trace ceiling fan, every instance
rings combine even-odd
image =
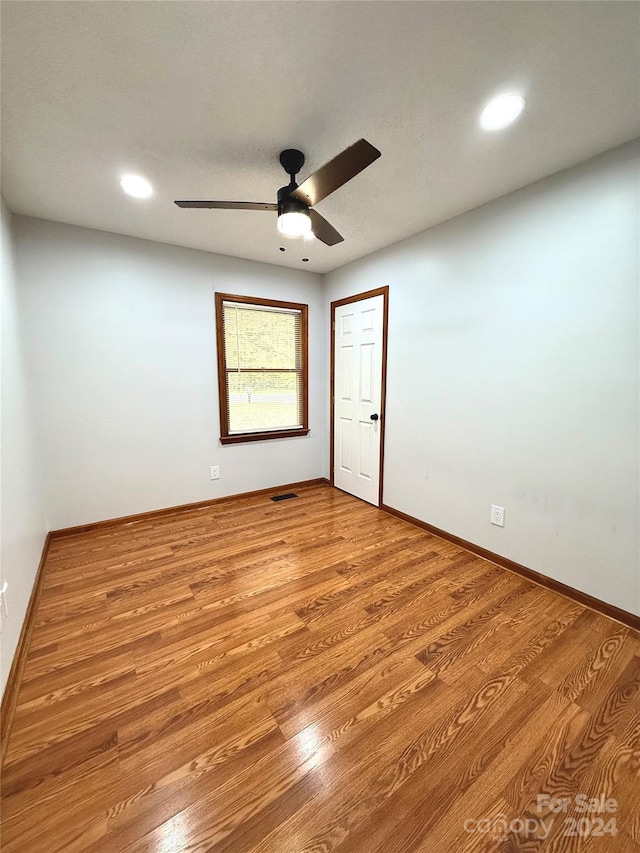
[[[303,236],[312,233],[329,247],[345,240],[341,234],[313,208],[316,204],[341,187],[381,156],[381,152],[364,139],[360,139],[319,169],[299,186],[294,179],[305,163],[304,153],[296,149],[286,149],[281,152],[279,158],[281,164],[290,178],[290,183],[278,190],[277,203],[194,200],[178,200],[174,203],[180,208],[204,208],[278,211],[277,228],[284,236]]]

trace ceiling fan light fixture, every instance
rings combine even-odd
[[[292,237],[296,237],[308,235],[311,231],[312,227],[311,220],[308,213],[300,211],[289,211],[281,213],[278,217],[277,224],[278,231],[285,236]]]

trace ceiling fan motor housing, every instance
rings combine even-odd
[[[308,213],[310,207],[303,202],[291,196],[291,192],[298,186],[294,181],[293,183],[278,190],[278,214],[279,216],[285,213],[298,212]]]
[[[299,173],[303,166],[305,161],[304,153],[296,149],[285,149],[280,154],[279,159],[282,166],[291,179],[289,185],[282,187],[278,190],[278,215],[291,212],[308,212],[309,208],[307,204],[299,200],[292,197],[291,194],[298,186],[295,180],[295,176]]]

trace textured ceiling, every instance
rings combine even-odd
[[[3,193],[12,211],[139,237],[321,272],[327,271],[640,135],[639,4],[624,2],[175,2],[79,2],[10,0],[2,4]],[[276,158],[283,147],[299,147],[308,155],[303,177],[362,136],[382,150],[382,158],[317,207],[345,236],[345,243],[329,248],[315,241],[306,265],[297,240],[280,253],[274,213],[178,210],[171,201],[177,197],[272,201],[287,179]],[[487,99],[506,90],[523,93],[528,107],[520,121],[506,131],[487,133],[478,128],[478,114]],[[152,199],[138,202],[123,195],[117,180],[124,171],[144,174],[156,188]]]

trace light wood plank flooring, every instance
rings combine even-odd
[[[3,774],[2,853],[227,851],[237,853],[471,853],[475,851],[640,851],[640,635],[325,485],[300,489],[298,499],[277,503],[258,496],[53,541]],[[538,793],[571,798],[580,793],[617,799],[617,833],[565,836],[564,816],[537,806]],[[503,824],[475,824],[504,815]],[[536,818],[535,828],[515,821]]]

